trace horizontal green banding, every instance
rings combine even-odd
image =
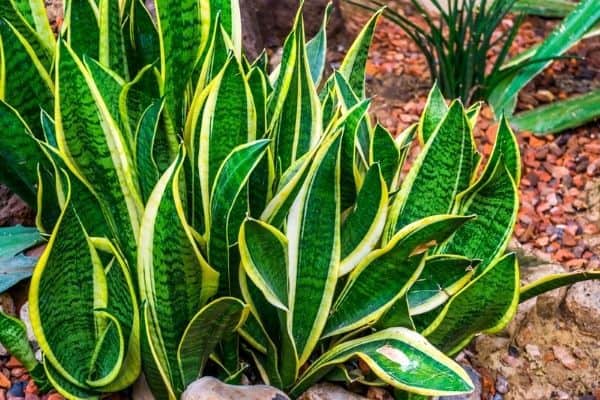
[[[41,138],[40,108],[51,110],[53,106],[53,97],[54,85],[40,53],[36,53],[35,49],[31,45],[12,24],[6,21],[0,20],[0,39],[2,43],[0,55],[0,70],[3,70],[4,77],[0,77],[0,98],[16,109],[31,128],[36,137]]]
[[[92,359],[96,345],[96,329],[97,319],[94,311],[96,307],[105,307],[107,295],[107,283],[98,255],[92,246],[74,210],[67,201],[62,214],[53,232],[47,247],[42,255],[32,278],[30,293],[30,312],[33,330],[46,357],[46,362],[50,362],[64,378],[77,386],[84,387],[89,375]],[[70,335],[64,335],[62,329],[65,325],[70,327]]]
[[[86,182],[92,189],[106,212],[111,227],[119,239],[119,245],[125,253],[129,263],[134,266],[136,237],[139,226],[139,220],[142,206],[137,187],[137,178],[127,146],[98,88],[79,59],[65,43],[61,41],[58,52],[57,85],[58,95],[56,109],[56,131],[60,151],[65,154],[69,164]]]
[[[201,307],[206,299],[216,292],[216,275],[201,256],[185,220],[180,195],[179,181],[181,177],[184,154],[180,154],[159,180],[147,203],[141,229],[139,265],[141,299],[148,302],[149,314],[146,323],[150,332],[156,332],[157,337],[150,337],[151,343],[158,355],[156,361],[165,372],[163,378],[169,380],[169,384],[175,392],[180,393],[183,389],[181,376],[177,358],[177,350],[182,336],[189,322]]]
[[[448,107],[439,87],[435,82],[433,87],[430,91],[422,114],[418,124],[418,138],[421,145],[425,145],[445,116],[448,111]]]
[[[288,297],[288,280],[286,264],[287,254],[287,240],[283,234],[271,226],[260,221],[248,219],[241,226],[239,237],[239,246],[241,257],[241,261],[246,273],[271,304],[287,311]]]
[[[470,127],[462,106],[459,102],[455,101],[450,108],[444,119],[430,138],[405,179],[390,212],[390,225],[387,229],[387,237],[412,222],[430,215],[443,214],[449,213],[452,209],[455,196],[466,189],[470,183],[474,167],[471,163],[471,159],[473,148],[470,131]]]
[[[224,161],[216,177],[212,193],[210,197],[210,220],[208,240],[208,260],[211,266],[219,272],[219,290],[223,293],[229,293],[233,288],[232,284],[237,275],[233,268],[239,267],[236,263],[230,260],[230,248],[237,240],[239,228],[247,213],[247,204],[243,195],[247,189],[246,185],[252,172],[265,154],[269,141],[264,139],[242,145],[235,148]]]
[[[306,52],[304,26],[301,15],[297,15],[293,33],[286,40],[279,78],[276,84],[274,93],[270,101],[268,114],[271,118],[269,128],[274,139],[274,158],[281,164],[277,167],[284,171],[297,159],[308,152],[317,143],[321,128],[321,112],[315,86],[312,80]]]
[[[474,183],[475,190],[466,192],[465,197],[461,199],[460,214],[477,215],[477,217],[460,228],[442,249],[442,252],[450,254],[459,254],[472,259],[482,260],[477,273],[503,254],[507,246],[513,231],[516,221],[519,203],[516,185],[503,163],[498,162],[487,182],[480,184]]]
[[[397,176],[402,165],[401,160],[401,151],[397,146],[390,132],[378,123],[373,132],[373,137],[371,141],[369,159],[370,163],[378,163],[388,188],[395,187]]]
[[[25,121],[20,117],[17,111],[6,103],[0,100],[0,128],[2,132],[0,136],[0,181],[6,185],[31,206],[36,206],[37,165],[44,161],[44,156]]]
[[[515,254],[509,254],[490,266],[486,270],[452,298],[433,322],[423,333],[431,343],[446,353],[452,355],[461,350],[475,334],[482,332],[495,333],[506,326],[516,311],[519,298],[519,269]],[[500,296],[499,292],[505,294]]]
[[[342,224],[341,231],[341,257],[340,274],[345,274],[351,271],[376,245],[379,241],[386,221],[388,200],[388,193],[385,181],[382,176],[379,164],[375,164],[368,171],[365,177],[354,207]]]
[[[360,264],[357,268],[360,274],[351,274],[347,285],[342,292],[333,307],[323,334],[326,337],[342,334],[362,327],[374,322],[392,305],[401,298],[415,281],[424,267],[424,255],[407,258],[401,240],[398,245],[384,250],[375,252],[365,259],[364,264]],[[368,302],[364,302],[366,298],[370,298]]]
[[[308,359],[318,341],[327,320],[327,314],[332,303],[339,269],[340,253],[340,149],[342,138],[339,133],[322,144],[311,168],[309,175],[295,201],[287,220],[288,254],[289,259],[288,264],[290,284],[289,305],[290,314],[288,322],[299,355],[300,365]]]
[[[171,133],[178,134],[180,129],[183,125],[185,105],[185,93],[197,58],[200,50],[200,31],[199,4],[197,0],[157,0],[155,8],[160,48],[160,62],[163,87],[162,93],[166,99],[166,110],[173,122],[176,132]]]
[[[202,376],[204,367],[209,357],[224,336],[235,332],[243,323],[249,311],[242,302],[236,298],[224,297],[213,301],[204,307],[192,318],[185,331],[178,348],[178,356],[183,382],[183,387],[186,387],[200,376]]]
[[[452,296],[468,283],[471,278],[478,263],[464,257],[449,255],[438,255],[427,259],[425,266],[422,273],[410,289],[407,295],[411,315],[421,314],[432,310],[444,303]]]

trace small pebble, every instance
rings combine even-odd
[[[7,393],[8,397],[9,400],[12,398],[12,399],[17,398],[24,398],[25,394],[24,391],[26,386],[26,382],[20,381],[14,383]]]
[[[508,393],[509,389],[509,385],[508,381],[504,376],[500,375],[498,375],[496,379],[495,387],[497,392],[500,394],[504,394]]]

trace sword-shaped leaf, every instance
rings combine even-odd
[[[307,58],[308,58],[311,75],[316,88],[320,84],[325,67],[327,48],[327,24],[333,8],[332,4],[329,3],[324,12],[323,21],[321,27],[317,33],[306,45]]]
[[[287,321],[287,329],[291,332],[299,357],[298,365],[302,365],[308,359],[317,343],[327,320],[329,310],[332,303],[339,270],[340,254],[340,151],[342,137],[340,131],[327,139],[320,147],[307,178],[290,211],[287,221],[289,286],[289,313]]]
[[[430,91],[422,114],[418,126],[418,136],[420,144],[424,146],[445,117],[448,111],[448,106],[444,97],[436,82]]]
[[[63,32],[62,36],[73,50],[77,54],[81,57],[86,55],[94,59],[98,59],[99,50],[100,30],[98,18],[98,10],[97,3],[93,0],[70,0],[65,3],[65,19],[62,28]]]
[[[220,293],[230,293],[234,288],[233,284],[237,276],[237,270],[231,270],[239,267],[234,260],[230,260],[230,247],[234,245],[238,238],[239,229],[247,213],[247,204],[241,196],[246,193],[249,177],[266,152],[269,140],[263,139],[238,146],[226,158],[217,174],[210,198],[210,222],[208,226],[208,262],[220,273],[219,288]],[[235,212],[240,205],[246,206],[244,212]]]
[[[541,60],[537,62],[532,62],[520,69],[516,75],[505,79],[495,86],[488,97],[488,101],[497,116],[502,114],[509,115],[513,113],[519,91],[530,81],[551,63],[553,58],[562,54],[581,39],[593,25],[600,21],[600,10],[596,0],[582,0],[572,12],[556,27],[535,52],[532,56],[532,60]]]
[[[54,85],[40,53],[36,52],[25,38],[10,22],[0,20],[0,72],[0,98],[16,109],[31,128],[35,136],[41,138],[42,134],[40,120],[40,107],[46,109],[52,109]]]
[[[46,37],[42,37],[31,25],[33,18],[27,19],[21,12],[13,0],[2,0],[0,3],[0,15],[3,21],[10,23],[29,44],[33,50],[34,53],[37,54],[45,67],[49,68],[52,62],[53,44],[45,41]]]
[[[383,10],[380,10],[374,14],[363,28],[349,49],[340,67],[339,71],[342,75],[349,83],[353,91],[363,100],[365,96],[365,86],[366,64],[369,50],[377,22]]]
[[[217,175],[225,160],[236,147],[254,139],[256,135],[256,115],[251,92],[240,64],[235,58],[230,58],[224,68],[214,80],[204,106],[200,136],[200,148],[198,165],[205,215],[209,215],[209,205],[212,191],[215,190],[215,182]]]
[[[358,194],[355,205],[342,224],[341,231],[341,255],[340,276],[351,272],[378,243],[386,221],[388,201],[388,191],[378,163],[370,168],[365,177],[362,187]]]
[[[26,19],[30,26],[34,27],[40,41],[49,49],[53,49],[56,42],[46,11],[46,6],[44,0],[8,0],[17,6],[22,16]]]
[[[5,102],[0,100],[0,129],[2,133],[0,137],[0,181],[6,185],[31,206],[36,207],[36,201],[37,165],[45,159],[25,121],[21,118],[18,112]]]
[[[449,301],[439,315],[423,333],[431,343],[447,354],[453,355],[462,349],[478,332],[496,333],[505,327],[512,318],[517,308],[519,301],[519,267],[515,254],[508,254],[488,267],[476,278],[453,297]]]
[[[108,290],[105,272],[100,258],[74,210],[69,204],[69,196],[67,202],[45,250],[33,274],[29,298],[30,314],[33,330],[48,363],[52,364],[59,374],[67,380],[80,386],[85,387],[91,373],[92,364],[95,358],[95,351],[99,338],[96,334],[103,325],[102,319],[97,315],[96,310],[106,308],[108,301]],[[70,326],[70,335],[62,334],[64,326]],[[112,362],[122,362],[122,357]]]
[[[364,337],[343,343],[326,352],[309,367],[291,391],[292,396],[297,396],[310,386],[318,381],[336,366],[356,357],[364,361],[379,378],[388,384],[396,388],[428,396],[449,396],[468,393],[472,392],[474,386],[464,369],[429,343],[425,338],[413,331],[403,328],[391,328]]]
[[[248,219],[242,224],[239,235],[239,247],[241,255],[241,263],[247,275],[260,290],[268,301],[274,306],[287,312],[288,296],[288,283],[287,266],[285,262],[288,242],[284,235],[272,226],[258,220]]]
[[[173,392],[179,393],[183,390],[182,379],[177,357],[177,350],[186,327],[207,299],[216,293],[217,285],[217,274],[207,263],[199,252],[190,228],[187,224],[181,197],[180,181],[182,177],[183,155],[181,153],[159,180],[148,200],[142,222],[138,263],[139,282],[141,298],[147,305],[146,317],[145,321],[149,344],[156,363],[162,372],[163,379]]]
[[[224,297],[213,301],[201,309],[192,319],[186,329],[180,342],[177,354],[183,380],[183,387],[186,387],[200,376],[210,355],[224,336],[235,332],[244,323],[248,313],[248,309],[240,300],[230,297]]]
[[[232,41],[236,57],[240,59],[242,50],[242,27],[239,0],[199,0],[200,7],[202,38],[207,38],[217,20],[220,19],[220,23],[223,27],[225,31]],[[201,49],[204,49],[205,40]]]
[[[158,62],[160,55],[160,44],[157,29],[153,22],[152,17],[149,11],[142,0],[131,0],[131,10],[129,14],[129,28],[126,45],[129,50],[127,55],[130,68],[132,73],[136,73],[146,66]]]
[[[148,107],[142,116],[135,136],[136,150],[136,165],[140,175],[140,188],[143,201],[147,201],[160,176],[159,169],[154,157],[156,136],[159,131],[160,118],[164,105],[164,101],[156,101]]]
[[[407,294],[408,303],[411,315],[423,314],[436,308],[443,304],[465,286],[470,280],[478,263],[462,256],[448,255],[437,255],[428,258],[422,272]]]
[[[402,163],[400,162],[402,158],[402,151],[398,148],[394,139],[388,130],[378,123],[374,129],[369,152],[369,159],[372,164],[377,163],[380,165],[381,171],[388,188],[393,188],[396,184]]]
[[[57,95],[55,113],[57,139],[61,153],[65,154],[69,167],[81,177],[108,212],[107,217],[119,240],[119,245],[125,253],[130,265],[135,265],[135,247],[141,214],[142,204],[138,189],[137,176],[127,143],[111,114],[110,108],[105,102],[102,93],[83,64],[64,42],[60,42],[57,54]]]
[[[99,62],[106,67],[118,73],[122,78],[126,79],[129,77],[129,73],[125,51],[125,45],[119,9],[119,0],[99,0]]]
[[[186,93],[196,60],[199,55],[201,42],[200,5],[197,0],[155,0],[156,19],[160,49],[160,64],[162,88],[161,94],[166,98],[166,111],[172,123],[172,136],[179,134],[184,122]]]
[[[443,121],[439,125],[413,164],[412,168],[403,182],[391,208],[388,219],[388,224],[384,233],[384,241],[388,240],[401,228],[419,219],[432,215],[449,213],[452,209],[456,195],[467,189],[475,166],[471,164],[474,145],[472,139],[470,126],[461,104],[456,100],[451,106]]]
[[[519,203],[518,190],[512,177],[502,161],[500,160],[492,171],[487,181],[478,181],[468,190],[459,196],[459,213],[466,215],[477,215],[476,219],[470,221],[460,228],[448,242],[442,247],[441,252],[449,254],[459,254],[471,259],[483,260],[476,273],[485,268],[503,254],[511,237],[516,221]]]
[[[538,135],[543,135],[562,132],[567,129],[578,127],[596,119],[600,116],[597,106],[600,101],[600,89],[595,89],[588,93],[562,100],[546,105],[538,107],[532,110],[518,113],[511,119],[512,125],[520,131],[531,131]]]
[[[269,122],[269,129],[274,140],[274,156],[280,170],[285,171],[295,161],[317,144],[321,130],[321,110],[314,83],[312,79],[306,49],[304,27],[301,10],[297,13],[294,29],[285,41],[281,70],[269,103],[268,114],[271,118]]]
[[[382,248],[374,251],[361,261],[349,276],[345,286],[337,298],[324,331],[323,337],[333,336],[351,331],[374,322],[390,307],[403,296],[419,276],[424,266],[424,254],[428,248],[445,240],[469,219],[467,218],[448,215],[444,215],[424,219],[411,224],[399,232]],[[365,298],[371,299],[366,303]]]
[[[0,343],[25,367],[36,383],[40,391],[45,391],[50,389],[48,381],[42,364],[38,363],[29,342],[26,328],[23,322],[0,311]]]
[[[574,284],[578,282],[595,279],[600,279],[600,271],[594,270],[596,271],[589,271],[570,273],[555,274],[549,275],[524,286],[520,290],[519,302],[523,302],[537,296],[557,288]]]

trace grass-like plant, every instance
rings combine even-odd
[[[175,399],[211,365],[218,376],[235,382],[250,361],[265,382],[283,388],[295,397],[319,379],[350,378],[346,362],[359,356],[370,366],[375,376],[358,377],[367,384],[388,384],[402,391],[427,395],[452,395],[473,390],[468,375],[450,358],[480,332],[495,332],[507,324],[521,299],[583,276],[563,276],[520,290],[516,256],[504,254],[517,215],[520,166],[517,142],[505,121],[501,124],[493,154],[483,168],[471,134],[478,107],[465,110],[458,100],[449,105],[435,87],[420,122],[396,138],[369,119],[364,76],[368,50],[379,13],[374,16],[360,33],[337,71],[321,83],[326,57],[325,23],[315,38],[307,42],[299,15],[285,44],[282,63],[269,77],[264,56],[251,63],[243,56],[238,1],[156,0],[156,22],[141,1],[67,1],[64,29],[58,40],[44,34],[47,22],[37,17],[44,1],[31,1],[29,11],[8,0],[2,0],[0,78],[0,155],[2,180],[37,208],[37,227],[49,241],[32,275],[29,302],[32,328],[45,358],[36,361],[22,322],[0,313],[0,341],[25,365],[42,390],[53,387],[69,399],[97,399],[130,386],[143,371],[157,399]],[[409,145],[418,137],[424,148],[406,176],[401,175]]]
[[[502,21],[513,11],[531,11],[537,2],[520,2],[515,0],[432,0],[433,10],[425,7],[421,0],[410,0],[410,4],[416,9],[420,23],[387,6],[383,14],[406,32],[426,58],[432,83],[436,81],[446,98],[459,98],[466,104],[473,104],[478,101],[488,101],[497,116],[504,115],[511,117],[514,112],[519,91],[553,61],[561,56],[584,37],[598,34],[596,25],[600,20],[600,10],[594,0],[582,0],[579,4],[571,3],[568,9],[560,11],[560,17],[566,13],[565,18],[542,43],[510,58],[509,53],[525,14],[518,14],[511,27],[497,35]],[[550,133],[580,125],[599,116],[597,110],[589,107],[589,96],[564,105],[560,102],[554,107],[518,117],[518,127],[526,129],[531,129],[539,133]],[[346,0],[352,4],[373,11],[385,6],[385,2],[378,0]],[[582,109],[565,121],[563,117],[570,109],[576,108],[580,103]],[[549,7],[556,8],[556,3],[538,2],[540,8]],[[491,63],[487,61],[493,50],[496,55]]]

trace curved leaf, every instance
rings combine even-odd
[[[423,333],[430,342],[447,354],[453,355],[460,351],[478,332],[495,333],[501,330],[509,323],[517,308],[519,300],[519,267],[515,254],[508,254],[487,268],[476,278],[453,297],[449,301],[439,315]]]
[[[327,337],[342,334],[376,321],[390,307],[403,296],[419,276],[424,266],[424,256],[419,256],[436,242],[442,242],[468,220],[463,217],[445,215],[428,218],[418,221],[399,232],[381,249],[375,250],[364,259],[349,276],[345,286],[337,298],[322,336]],[[365,302],[366,297],[371,301]]]
[[[292,396],[297,396],[329,372],[334,367],[356,357],[364,361],[378,377],[388,384],[396,388],[428,396],[448,396],[468,393],[472,392],[474,386],[466,372],[457,364],[434,347],[424,338],[415,332],[404,328],[392,328],[338,345],[324,354],[310,366],[297,383],[291,390]]]
[[[427,143],[439,125],[444,119],[449,109],[444,97],[436,81],[428,95],[426,103],[423,112],[419,121],[417,131],[420,144],[423,146]]]
[[[375,164],[368,171],[358,195],[355,205],[342,224],[341,229],[341,256],[340,275],[346,274],[353,270],[378,243],[384,227],[387,215],[388,195],[386,184],[383,178],[379,164]]]
[[[236,331],[244,322],[248,313],[246,306],[239,299],[228,297],[224,297],[213,301],[200,310],[189,323],[180,342],[177,354],[183,380],[183,387],[186,387],[200,376],[209,357],[223,336]]]
[[[468,188],[475,167],[471,162],[474,149],[470,126],[461,104],[456,100],[451,106],[443,121],[439,125],[413,164],[401,187],[391,208],[387,226],[384,235],[384,241],[389,239],[396,232],[404,226],[422,218],[432,215],[449,213],[452,209],[456,195]]]
[[[239,246],[241,257],[241,263],[246,273],[272,305],[286,311],[288,302],[288,280],[286,264],[288,242],[284,235],[273,227],[263,222],[251,219],[247,219],[241,226],[239,236]]]
[[[329,309],[332,303],[339,269],[340,253],[340,157],[341,135],[339,132],[326,140],[319,149],[307,178],[290,211],[287,221],[289,287],[289,316],[287,322],[288,329],[292,334],[299,358],[299,365],[303,364],[309,357],[318,341],[327,320]]]
[[[180,182],[184,155],[180,154],[159,180],[147,203],[141,227],[138,267],[141,300],[147,303],[145,319],[146,343],[152,352],[154,360],[161,372],[162,378],[171,392],[176,393],[183,391],[182,380],[177,358],[177,349],[183,334],[189,322],[209,297],[216,294],[218,275],[207,263],[199,252],[190,228],[187,224],[181,198]]]
[[[362,99],[365,97],[365,77],[366,63],[369,49],[377,22],[383,11],[384,10],[380,10],[374,14],[363,28],[349,49],[339,69],[340,72],[349,83],[353,91]]]
[[[478,263],[462,256],[448,255],[437,255],[427,259],[424,269],[417,280],[412,286],[407,294],[408,305],[410,310],[410,315],[418,315],[432,310],[438,307],[444,303],[466,285],[470,280],[474,273],[474,269]]]
[[[208,226],[207,246],[208,261],[219,273],[219,292],[224,293],[229,293],[233,290],[237,272],[231,269],[238,267],[239,260],[230,260],[230,247],[237,242],[239,229],[247,213],[247,199],[241,195],[246,192],[248,179],[265,153],[270,140],[263,139],[238,146],[226,158],[217,174],[210,199],[210,220]]]
[[[42,59],[42,54],[35,51],[30,44],[10,22],[0,20],[0,72],[0,98],[16,109],[31,128],[36,137],[41,138],[40,107],[46,109],[53,109],[53,98],[54,84]]]
[[[299,9],[292,33],[286,38],[280,73],[268,106],[268,114],[271,118],[269,122],[269,130],[274,140],[274,156],[280,170],[284,171],[295,161],[316,145],[321,131],[321,112],[320,105],[311,73],[305,43],[304,25],[302,19],[301,11]]]
[[[588,271],[584,272],[580,272],[559,274],[552,274],[521,287],[520,291],[519,302],[523,302],[554,289],[587,280],[600,279],[600,271]]]

